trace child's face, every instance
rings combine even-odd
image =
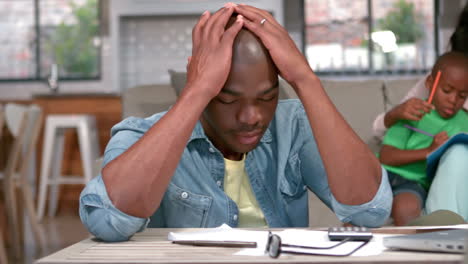
[[[447,119],[455,115],[462,107],[468,95],[468,69],[464,69],[459,67],[447,67],[442,71],[438,86],[434,95],[433,104],[436,110],[441,117]],[[426,87],[431,90],[435,78],[431,74],[426,81]]]

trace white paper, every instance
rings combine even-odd
[[[288,229],[280,232],[273,232],[281,237],[282,244],[289,244],[305,246],[326,247],[334,245],[340,242],[329,241],[327,231],[316,231],[296,229]],[[363,242],[357,241],[351,241],[332,249],[319,249],[315,250],[311,249],[304,249],[283,247],[286,249],[291,249],[295,251],[331,255],[339,255],[346,254],[363,244]],[[369,256],[381,254],[385,248],[382,241],[384,236],[389,236],[387,235],[374,234],[373,238],[369,243],[351,255],[354,256]],[[253,249],[239,251],[237,254],[244,255],[244,254],[253,255]],[[257,248],[258,251],[257,255],[264,255],[265,251],[261,252],[260,248]]]
[[[254,231],[238,229],[234,229],[227,225],[224,224],[216,228],[205,229],[201,231],[185,232],[170,232],[168,235],[168,240],[173,241],[191,240],[210,241],[227,241],[250,242],[257,242],[265,239],[265,244],[268,237],[268,231]]]
[[[255,231],[239,229],[234,229],[225,224],[220,227],[191,232],[169,232],[168,239],[172,241],[179,240],[238,241],[241,242],[257,242],[257,248],[245,248],[235,253],[235,255],[263,256],[267,255],[266,248],[268,237],[268,231]],[[289,244],[307,246],[327,247],[339,243],[330,241],[326,231],[315,231],[300,229],[287,229],[283,231],[275,231],[271,232],[280,236],[283,244]],[[382,241],[383,237],[391,235],[375,234],[373,238],[369,243],[351,255],[354,256],[368,256],[377,255],[383,252],[385,248]],[[348,253],[360,246],[363,242],[354,241],[348,242],[333,249],[317,250],[306,249],[307,252],[331,255],[340,255]],[[294,248],[294,250],[305,251],[302,249]],[[292,249],[285,246],[284,249]]]

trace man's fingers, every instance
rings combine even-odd
[[[245,17],[254,22],[260,23],[261,19],[265,18],[265,17],[260,11],[247,5],[241,4],[235,7],[235,8],[237,12],[241,14]],[[268,16],[267,19],[269,18]]]
[[[222,14],[218,17],[216,19],[213,24],[212,29],[214,34],[212,35],[216,36],[220,36],[224,33],[226,26],[234,11],[235,4],[231,3],[227,3],[224,7],[228,10]]]
[[[243,23],[246,28],[252,32],[261,39],[263,40],[263,38],[265,31],[263,28],[260,27],[263,26],[259,23],[256,23],[247,18],[243,18]]]
[[[274,43],[276,38],[277,39],[281,39],[283,37],[282,32],[275,29],[274,26],[268,25],[263,25],[250,20],[244,17],[244,27],[253,32],[256,36],[260,38],[264,45],[269,49],[271,48],[272,43]]]
[[[274,29],[275,33],[276,31],[281,32],[285,32],[285,30],[275,19],[270,13],[264,10],[261,10],[251,6],[245,5],[239,4],[241,5],[236,6],[235,9],[238,13],[242,15],[252,22],[254,24],[259,25],[266,29]],[[262,25],[262,21],[264,20],[265,18],[265,20]]]
[[[213,37],[221,37],[221,35],[224,30],[224,25],[219,31],[220,23],[222,24],[223,19],[225,19],[227,24],[227,21],[234,11],[232,5],[224,5],[226,6],[219,10],[214,14],[211,17],[207,22],[204,29],[204,38],[209,39]]]
[[[242,29],[244,22],[244,18],[240,15],[238,15],[235,22],[234,23],[230,28],[226,30],[222,37],[221,41],[223,45],[229,45],[230,48],[232,48],[232,44],[239,31]]]
[[[192,30],[192,45],[194,48],[198,46],[198,43],[200,43],[200,41],[202,34],[202,30],[210,16],[210,13],[207,11],[205,11],[201,16],[199,20]]]
[[[260,23],[263,19],[267,19],[268,20],[264,23],[269,23],[276,26],[280,26],[279,24],[270,13],[264,10],[259,9],[252,6],[247,5],[243,4],[240,4],[235,7],[236,11],[244,16],[253,22]]]

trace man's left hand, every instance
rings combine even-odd
[[[236,6],[235,7],[235,11],[244,16],[244,26],[258,36],[269,52],[282,77],[295,88],[301,80],[314,74],[308,63],[307,60],[299,50],[287,32],[274,18],[269,12],[247,5],[241,4]]]

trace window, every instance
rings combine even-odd
[[[428,72],[435,60],[436,55],[435,20],[435,8],[434,1],[420,0],[304,0],[305,20],[305,54],[311,66],[319,75],[336,75],[341,74],[352,75],[420,73]]]
[[[67,80],[92,79],[98,78],[100,74],[99,4],[97,0],[0,0],[0,51],[0,80],[43,80],[49,76],[55,63],[59,79]]]

